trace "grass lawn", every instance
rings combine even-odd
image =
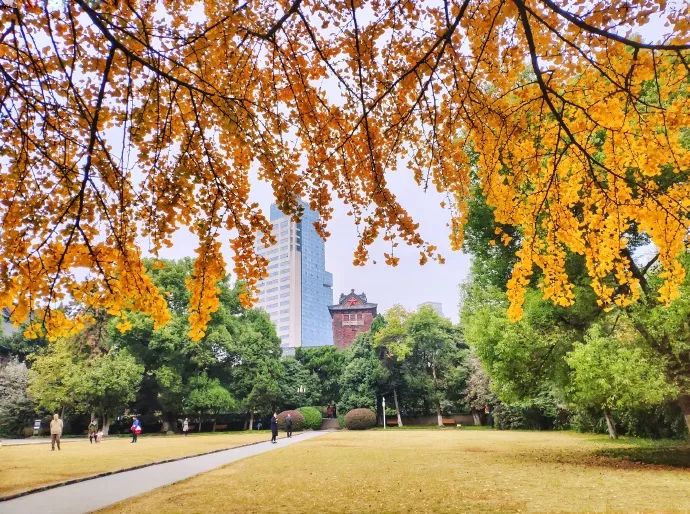
[[[172,458],[185,456],[270,439],[269,432],[230,432],[221,434],[204,434],[184,436],[140,436],[137,444],[130,444],[130,438],[116,437],[107,438],[99,444],[90,444],[87,437],[84,441],[62,443],[60,451],[50,451],[50,444],[32,444],[12,446],[3,446],[0,450],[0,496],[70,479],[134,466]]]
[[[603,437],[561,432],[468,431],[449,429],[445,430],[396,430],[334,433],[236,463],[105,509],[101,513],[159,512],[174,513],[219,513],[300,512],[305,513],[482,512],[555,511],[600,512],[690,512],[690,452],[687,443],[650,444],[633,440],[610,442]],[[632,460],[652,446],[657,449],[657,461],[665,462],[661,454],[682,456],[670,465],[651,464]]]

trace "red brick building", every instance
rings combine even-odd
[[[352,344],[357,334],[368,331],[373,321],[377,314],[377,304],[368,303],[365,293],[357,295],[352,288],[350,294],[340,294],[339,303],[328,307],[332,318],[333,336],[334,345],[338,348],[347,348]]]

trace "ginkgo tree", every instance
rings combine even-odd
[[[366,263],[369,245],[380,238],[390,243],[385,262],[396,264],[395,247],[400,241],[420,249],[420,262],[442,258],[389,187],[390,172],[405,167],[420,187],[433,187],[444,195],[450,238],[459,249],[473,172],[500,223],[520,230],[520,246],[509,286],[512,318],[520,317],[524,292],[536,267],[543,271],[543,295],[560,306],[573,303],[573,288],[564,269],[566,252],[582,253],[601,305],[626,304],[637,299],[640,285],[625,249],[630,231],[646,233],[658,249],[664,284],[658,292],[664,302],[674,298],[685,274],[677,259],[687,245],[690,202],[688,133],[690,62],[690,8],[687,2],[560,0],[228,0],[78,0],[59,2],[7,0],[0,2],[0,305],[11,308],[13,321],[34,320],[27,333],[73,334],[90,321],[88,311],[104,309],[116,316],[133,309],[151,315],[158,326],[170,319],[165,302],[144,271],[141,246],[154,254],[168,244],[179,227],[188,227],[199,239],[194,274],[189,284],[191,336],[198,341],[218,303],[216,282],[227,274],[220,247],[229,236],[237,276],[247,282],[246,302],[252,302],[257,281],[267,274],[267,261],[256,253],[256,244],[271,244],[270,224],[250,195],[250,173],[271,184],[278,207],[298,219],[302,197],[322,216],[316,227],[324,237],[336,198],[347,205],[360,234],[353,262]],[[67,303],[82,306],[81,310],[57,308]]]

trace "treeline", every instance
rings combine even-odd
[[[124,318],[115,318],[103,312],[94,313],[95,323],[73,337],[54,340],[26,339],[21,332],[2,340],[0,351],[5,363],[0,368],[0,431],[13,436],[30,427],[35,416],[47,416],[54,412],[62,414],[74,433],[82,432],[92,417],[97,417],[105,432],[127,428],[130,415],[139,414],[148,430],[164,431],[177,430],[181,417],[190,416],[198,429],[215,429],[216,424],[248,429],[275,410],[317,405],[325,414],[327,406],[334,405],[340,415],[357,406],[381,410],[381,398],[388,398],[391,414],[404,415],[439,414],[466,410],[464,387],[472,368],[459,329],[428,308],[410,314],[397,307],[375,321],[371,332],[360,336],[352,348],[341,352],[332,347],[298,349],[294,357],[282,359],[279,339],[270,320],[264,311],[244,309],[239,303],[240,285],[220,282],[220,303],[201,342],[192,342],[189,336],[187,282],[193,272],[193,260],[184,260],[147,262],[148,272],[167,300],[173,318],[167,325],[155,330],[153,320],[139,313],[130,313]]]
[[[186,285],[193,272],[193,260],[183,259],[179,261],[148,261],[147,270],[167,300],[172,316],[171,322],[155,331],[153,319],[133,311],[124,318],[115,318],[103,312],[95,313],[95,323],[78,335],[49,342],[25,339],[21,332],[3,341],[2,350],[15,375],[23,369],[27,386],[25,400],[30,401],[38,413],[61,412],[70,418],[98,417],[106,434],[113,420],[128,414],[141,415],[148,426],[159,424],[162,431],[174,430],[176,421],[183,415],[194,415],[200,424],[205,420],[211,423],[220,413],[247,413],[247,424],[253,412],[267,412],[280,403],[284,367],[281,362],[279,340],[267,315],[259,311],[242,309],[239,300],[240,287],[220,282],[220,303],[202,340],[194,343],[190,338],[188,316],[189,292]],[[6,416],[0,420],[0,429],[6,432],[16,431],[17,425],[25,422]],[[0,372],[0,382],[6,381]]]
[[[190,416],[197,429],[213,430],[217,424],[238,429],[252,427],[275,411],[315,405],[325,414],[328,406],[336,405],[339,418],[353,408],[371,408],[381,422],[385,397],[387,417],[402,425],[406,419],[432,415],[440,426],[445,415],[472,412],[476,423],[494,421],[497,428],[569,429],[658,437],[685,437],[690,423],[688,397],[690,370],[690,279],[685,279],[680,296],[670,306],[658,305],[655,296],[661,282],[653,257],[642,257],[653,250],[641,236],[630,236],[630,255],[638,267],[643,294],[638,304],[599,306],[583,266],[583,255],[566,255],[575,305],[562,308],[543,298],[536,281],[548,279],[536,273],[527,287],[523,318],[515,322],[508,318],[507,285],[519,246],[519,234],[508,227],[497,227],[504,236],[499,241],[491,210],[477,192],[468,214],[465,249],[474,255],[470,280],[462,287],[460,327],[426,307],[411,313],[397,306],[375,319],[370,331],[360,335],[349,349],[340,352],[333,347],[299,348],[294,357],[283,358],[275,328],[265,312],[245,309],[239,303],[240,285],[220,282],[220,303],[200,343],[189,338],[187,281],[193,272],[193,260],[147,262],[149,273],[168,301],[173,320],[158,330],[149,317],[130,312],[124,320],[96,312],[96,322],[77,336],[51,341],[25,339],[21,332],[0,341],[0,432],[15,436],[37,416],[60,412],[73,422],[72,432],[81,433],[92,416],[97,416],[106,432],[115,419],[117,428],[127,429],[128,415],[140,414],[148,430],[171,431],[182,417]],[[690,270],[690,258],[682,263]]]
[[[525,428],[571,427],[585,431],[604,431],[614,438],[620,433],[656,437],[686,437],[690,426],[690,273],[686,274],[679,296],[669,305],[661,305],[658,300],[664,272],[656,266],[657,253],[647,238],[633,230],[604,258],[629,260],[638,288],[632,293],[639,296],[637,303],[627,304],[622,295],[631,291],[617,291],[614,276],[601,277],[601,287],[610,287],[614,301],[609,305],[600,305],[585,268],[586,260],[596,257],[568,252],[563,253],[569,281],[574,284],[571,293],[572,306],[559,307],[560,298],[545,300],[539,286],[559,279],[535,268],[527,287],[522,318],[517,321],[509,320],[507,284],[519,252],[540,252],[539,248],[521,248],[521,233],[513,227],[496,224],[491,210],[477,188],[467,216],[465,250],[474,256],[470,279],[462,288],[461,319],[465,339],[481,361],[490,378],[490,389],[499,403],[495,417],[508,427]],[[690,272],[690,256],[685,255],[681,264]]]

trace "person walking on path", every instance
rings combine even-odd
[[[292,435],[293,421],[290,413],[288,413],[285,420],[286,426],[287,437],[291,439]]]
[[[137,441],[138,436],[142,431],[141,425],[139,419],[135,417],[132,424],[131,429],[132,435],[132,439],[131,443],[136,443]]]
[[[189,422],[188,418],[186,418],[183,420],[182,427],[182,431],[185,437],[186,436],[188,435],[189,427]]]
[[[92,419],[88,427],[89,440],[91,444],[95,442],[98,443],[98,439],[97,435],[98,431],[98,423],[96,419]]]
[[[55,413],[50,423],[51,443],[51,450],[54,451],[57,443],[57,450],[60,451],[60,440],[63,428],[63,421],[59,417],[58,413]]]
[[[271,427],[272,437],[271,441],[274,445],[277,441],[276,440],[278,433],[278,426],[277,415],[274,411],[272,418],[271,416]]]

